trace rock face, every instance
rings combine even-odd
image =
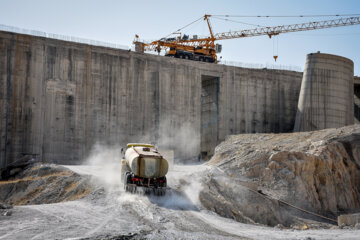
[[[13,205],[44,204],[73,200],[81,198],[87,195],[90,191],[90,178],[85,176],[81,176],[64,167],[51,164],[38,164],[29,165],[26,169],[19,170],[16,174],[12,174],[11,177],[6,180],[0,181],[0,202]]]
[[[315,217],[276,200],[280,200],[295,206],[335,220],[337,216],[343,213],[359,212],[360,208],[360,125],[354,125],[348,127],[311,132],[283,134],[248,134],[231,136],[217,147],[214,156],[207,165],[213,166],[205,182],[205,186],[200,195],[200,199],[204,206],[226,217],[234,218],[242,222],[255,222],[273,226],[280,224],[287,226],[296,223],[305,218],[316,220],[321,220],[321,218]]]

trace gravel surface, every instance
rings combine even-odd
[[[203,189],[200,183],[200,177],[208,173],[209,166],[201,165],[192,165],[182,166],[176,165],[173,171],[169,172],[168,179],[170,189],[164,197],[135,195],[124,192],[117,179],[112,182],[104,178],[104,172],[109,177],[108,168],[97,166],[66,166],[71,170],[86,176],[91,175],[94,179],[93,191],[83,199],[72,201],[50,204],[19,206],[14,206],[12,216],[0,216],[0,239],[133,239],[340,239],[358,239],[360,231],[348,229],[322,230],[285,230],[257,225],[245,224],[221,217],[214,213],[203,208],[199,202],[199,192]],[[117,166],[109,168],[117,172]]]

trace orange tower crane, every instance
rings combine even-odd
[[[179,32],[173,33],[180,35],[175,38],[163,38],[159,40],[150,42],[149,43],[141,42],[138,35],[135,36],[134,44],[136,52],[155,51],[159,53],[163,50],[166,51],[165,56],[167,56],[192,60],[217,63],[217,57],[216,53],[220,53],[222,48],[221,44],[215,44],[215,41],[222,40],[248,37],[261,36],[266,35],[270,38],[281,33],[297,32],[304,31],[337,27],[355,25],[360,24],[360,17],[355,17],[341,18],[330,20],[311,22],[296,24],[267,27],[261,27],[253,29],[236,31],[232,31],[214,34],[211,26],[210,19],[211,15],[203,15],[203,20],[207,22],[210,34],[210,36],[203,38],[198,38],[196,34],[190,40],[188,35],[183,35]]]

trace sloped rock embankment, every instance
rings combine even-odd
[[[328,222],[332,221],[317,217],[284,204],[285,201],[291,205],[335,220],[339,214],[360,212],[360,125],[356,125],[337,129],[330,129],[312,132],[281,134],[248,134],[231,136],[217,147],[215,154],[208,165],[212,166],[205,180],[205,186],[200,195],[200,200],[205,207],[223,216],[249,223],[259,223],[274,226],[278,224],[288,226],[305,222],[309,223],[309,219]]]
[[[2,170],[2,178],[0,181],[0,202],[12,205],[24,205],[41,204],[54,203],[79,199],[87,195],[91,190],[90,177],[77,174],[64,167],[52,164],[31,163],[29,164],[18,164],[18,166]]]

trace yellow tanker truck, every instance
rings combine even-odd
[[[150,144],[136,143],[129,143],[126,150],[124,154],[124,159],[122,159],[121,169],[122,175],[122,182],[123,182],[125,191],[134,193],[138,192],[142,192],[147,193],[153,192],[157,195],[164,195],[167,185],[166,175],[168,171],[169,166],[167,161],[157,150],[154,146]]]

